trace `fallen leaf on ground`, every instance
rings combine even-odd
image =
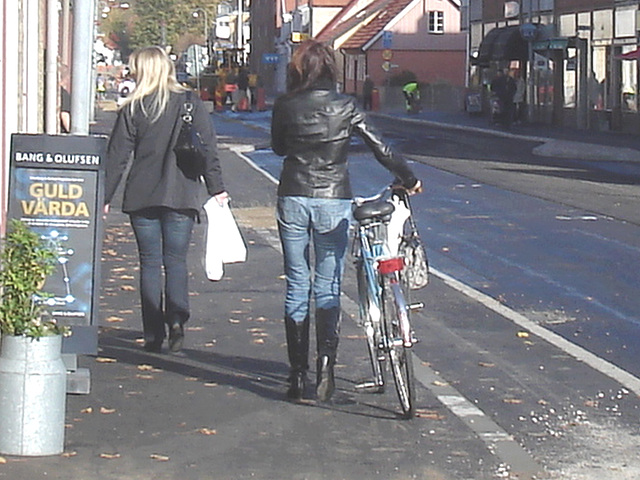
[[[137,366],[137,369],[141,371],[149,371],[153,370],[154,367],[152,365],[146,364],[141,364]]]
[[[215,346],[216,342],[214,341],[210,342],[207,342],[203,345],[206,347],[211,347]]]
[[[0,457],[0,464],[6,464],[7,462],[6,458],[2,457]]]
[[[123,322],[124,320],[123,318],[115,316],[111,316],[106,319],[106,322],[112,323],[117,322]]]
[[[260,338],[256,338],[258,339],[254,339],[253,342],[255,344],[263,344],[265,343],[264,339]]]
[[[201,326],[195,326],[191,327],[187,327],[186,330],[189,331],[202,331],[203,329],[203,327]]]
[[[240,322],[240,320],[234,319],[229,319],[229,323],[235,324],[239,324]]]
[[[165,455],[159,454],[151,454],[150,457],[152,459],[160,461],[169,461],[170,457]]]
[[[435,380],[433,383],[433,385],[438,386],[447,386],[448,384],[447,382],[439,381],[440,380]]]
[[[99,363],[117,363],[117,359],[108,357],[96,357],[95,361]]]
[[[72,451],[68,452],[63,452],[61,455],[62,457],[69,458],[77,455],[77,452],[75,451]]]
[[[136,378],[143,379],[154,379],[154,376],[149,374],[138,374],[137,373]]]
[[[199,379],[196,377],[190,376],[192,377],[186,377],[185,380],[188,381],[196,381]]]
[[[242,298],[241,301],[247,303],[252,302],[252,299],[248,298]]]
[[[495,367],[495,364],[493,363],[483,362],[479,362],[479,366],[488,368],[493,367]]]
[[[218,386],[218,383],[214,382],[208,382],[203,384],[205,385],[203,386],[209,387],[213,387]]]
[[[110,459],[115,459],[120,458],[120,454],[118,453],[101,453],[100,456],[101,458]]]
[[[109,414],[117,412],[115,408],[111,408],[101,407],[100,409],[100,413],[105,414]]]
[[[521,338],[527,338],[531,335],[527,332],[523,331],[519,331],[517,334],[518,337]]]
[[[87,407],[83,409],[82,408],[81,413],[92,413],[93,411],[92,407]]]
[[[416,417],[421,418],[425,418],[435,420],[442,420],[446,417],[434,410],[427,410],[417,409],[416,412]]]
[[[217,433],[218,432],[214,429],[206,428],[207,427],[203,427],[199,429],[198,428],[198,433],[200,433],[204,435],[216,435]]]
[[[503,398],[503,403],[512,404],[520,404],[523,402],[522,399],[510,398],[505,398],[504,400]]]
[[[136,288],[134,286],[128,285],[123,285],[119,288],[124,291],[136,291]]]

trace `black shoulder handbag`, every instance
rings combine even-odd
[[[412,212],[407,221],[408,225],[408,229],[404,234],[400,242],[398,252],[405,260],[405,266],[401,273],[403,279],[412,291],[422,288],[428,284],[429,269],[427,256],[424,245],[421,239],[414,219]],[[404,200],[411,211],[408,196],[405,195]]]
[[[183,105],[181,116],[182,123],[174,149],[179,169],[189,178],[197,178],[204,174],[206,162],[206,150],[201,135],[193,125],[193,115],[194,105],[191,100],[192,91],[188,91],[186,101]]]

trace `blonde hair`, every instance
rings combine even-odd
[[[133,52],[129,59],[129,65],[130,71],[136,82],[136,86],[123,104],[122,108],[129,107],[132,114],[138,106],[143,114],[153,122],[157,121],[164,112],[168,103],[171,92],[182,92],[188,89],[177,82],[174,65],[164,49],[155,45],[139,49]],[[146,107],[142,100],[149,96],[151,97],[151,102],[147,102]]]

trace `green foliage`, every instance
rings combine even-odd
[[[40,291],[47,277],[54,271],[58,254],[45,244],[41,237],[19,220],[13,219],[10,224],[0,256],[0,330],[3,334],[12,335],[23,335],[35,338],[50,335],[65,333],[66,328],[42,319],[42,305],[35,298],[46,296]]]
[[[411,71],[404,70],[390,77],[390,86],[403,86],[407,83],[417,81],[417,76]]]
[[[216,14],[216,5],[220,2],[216,0],[135,0],[132,4],[132,12],[135,16],[135,21],[130,35],[132,48],[137,48],[152,45],[170,45],[175,47],[179,42],[180,38],[186,35],[196,35],[202,38],[205,26],[203,16],[193,17],[194,12],[198,9],[206,11],[209,31],[212,29]]]

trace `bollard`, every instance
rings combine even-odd
[[[379,91],[377,88],[373,88],[371,95],[371,107],[372,111],[378,111],[380,108],[380,96]]]
[[[258,87],[256,90],[256,107],[258,111],[264,111],[267,109],[266,106],[266,100],[265,89],[262,87]]]
[[[223,111],[224,109],[222,92],[218,89],[216,87],[214,95],[215,109],[217,111]]]

